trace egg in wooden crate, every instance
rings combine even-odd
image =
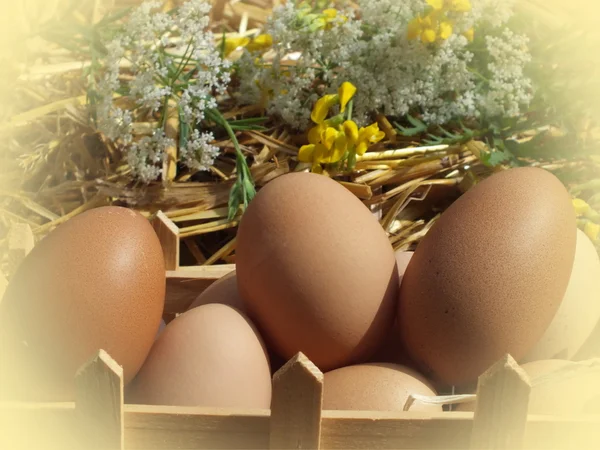
[[[142,215],[125,208],[111,206],[92,209],[76,216],[60,225],[39,242],[22,262],[9,284],[0,307],[0,398],[9,399],[48,401],[64,401],[74,398],[74,375],[79,367],[100,349],[104,349],[123,367],[125,384],[134,378],[149,352],[159,328],[165,300],[165,267],[161,245],[151,225]]]
[[[398,286],[398,276],[394,252],[386,234],[370,210],[342,185],[327,177],[310,173],[291,173],[279,177],[262,188],[249,206],[240,223],[236,252],[238,287],[248,313],[256,323],[270,348],[287,360],[301,351],[323,371],[330,370],[354,363],[366,361],[381,344],[393,323]]]
[[[343,367],[324,374],[323,409],[330,410],[388,411],[403,411],[410,396],[414,394],[425,396],[433,396],[437,395],[434,389],[424,377],[412,369],[402,365],[387,363],[368,363]],[[441,412],[443,408],[439,405],[428,404],[415,400],[408,410],[413,411],[424,411]]]
[[[138,404],[185,406],[269,408],[271,399],[271,375],[267,351],[254,325],[243,313],[227,305],[214,303],[196,307],[180,315],[168,324],[153,346],[142,368],[127,390],[127,402]]]
[[[570,279],[575,255],[577,229],[571,198],[562,183],[551,173],[538,168],[524,167],[500,171],[480,182],[464,194],[446,210],[417,247],[404,274],[398,303],[397,322],[403,345],[423,373],[441,385],[460,385],[474,382],[485,370],[507,353],[518,360],[526,355],[541,338],[559,309]]]

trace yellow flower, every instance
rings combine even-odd
[[[448,10],[456,12],[467,12],[471,10],[472,6],[470,0],[427,0],[426,3],[434,9],[438,11],[443,10]]]
[[[343,82],[338,91],[338,95],[340,100],[341,108],[341,112],[343,113],[348,103],[353,97],[358,89],[350,82]]]
[[[435,42],[436,38],[436,34],[434,30],[432,29],[424,29],[421,35],[421,41],[424,43],[431,43]]]
[[[469,12],[472,8],[472,6],[470,0],[450,0],[450,10],[456,12]]]
[[[323,133],[322,132],[321,139],[322,143],[330,150],[333,146],[338,135],[338,131],[335,128],[331,127],[327,127]]]
[[[380,131],[377,123],[374,123],[369,126],[365,128],[360,128],[359,133],[358,144],[356,149],[356,153],[362,156],[367,150],[370,144],[374,144],[379,142],[385,137],[385,133],[382,131]]]
[[[474,38],[474,30],[475,29],[471,28],[470,29],[464,32],[463,34],[467,39],[469,42],[473,42]]]
[[[320,164],[322,163],[327,150],[323,144],[309,144],[301,147],[298,154],[298,161],[306,163],[312,163],[311,171],[317,173],[321,173],[322,169]]]
[[[329,94],[331,95],[326,95],[317,100],[315,105],[311,114],[311,118],[313,122],[317,124],[321,124],[326,118],[329,112],[330,108],[334,106],[339,100],[338,94]]]
[[[353,121],[345,121],[342,126],[345,134],[348,140],[352,145],[356,145],[358,141],[359,137],[359,132],[357,124]]]
[[[583,215],[589,211],[590,210],[590,206],[583,200],[578,198],[572,199],[572,203],[576,213],[577,216]]]
[[[592,242],[596,243],[600,234],[600,225],[597,224],[592,222],[587,222],[584,227],[584,231],[585,233]]]
[[[317,144],[310,144],[302,146],[299,150],[298,157],[298,161],[306,163],[312,162],[315,150]]]
[[[327,126],[323,123],[320,124],[310,129],[308,133],[308,140],[310,144],[314,144],[315,145],[321,142],[321,136],[326,127]]]
[[[269,48],[273,45],[273,37],[269,34],[260,34],[253,39],[247,46],[248,51],[252,52],[259,51],[267,50]]]
[[[412,40],[420,37],[421,41],[424,43],[434,43],[437,37],[437,19],[432,13],[424,17],[418,16],[409,23],[408,28],[408,38]]]
[[[453,30],[452,24],[447,21],[445,21],[440,23],[439,32],[440,38],[444,40],[448,39],[452,34]]]
[[[246,47],[250,43],[250,39],[247,37],[232,37],[230,38],[226,38],[225,43],[225,56],[227,56],[237,49],[241,47]]]
[[[338,11],[334,8],[328,8],[323,11],[323,15],[324,15],[326,19],[332,20],[336,18],[337,16]]]

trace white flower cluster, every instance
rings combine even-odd
[[[249,54],[242,58],[240,70],[244,99],[249,102],[265,101],[269,113],[278,115],[292,126],[303,129],[309,126],[311,104],[322,94],[335,93],[342,82],[349,81],[358,88],[354,101],[354,119],[361,124],[367,123],[375,112],[397,117],[417,112],[426,123],[441,124],[468,117],[512,116],[527,107],[532,98],[532,84],[523,71],[529,58],[525,39],[507,29],[506,24],[513,12],[514,0],[471,0],[472,10],[456,15],[451,37],[431,44],[408,38],[409,24],[420,14],[425,14],[429,7],[426,0],[358,0],[359,12],[340,11],[335,22],[316,30],[302,4],[290,2],[274,11],[267,31],[272,34],[276,54],[272,63],[257,64]],[[476,40],[472,44],[464,35],[470,29],[474,29]]]
[[[182,162],[192,170],[208,170],[217,155],[216,148],[209,144],[213,135],[197,131],[207,109],[217,107],[214,95],[224,93],[230,81],[230,62],[221,58],[212,34],[207,30],[211,5],[209,0],[189,0],[172,13],[161,11],[162,1],[150,1],[143,3],[130,14],[125,28],[106,44],[107,53],[104,63],[105,75],[98,85],[99,102],[96,107],[98,127],[107,137],[122,144],[126,149],[126,158],[135,177],[144,182],[153,181],[160,176],[166,149],[176,144],[173,140],[166,138],[163,132],[167,109],[176,108],[182,121],[192,132],[188,139],[186,148],[180,150]],[[146,117],[148,121],[156,121],[159,125],[152,136],[136,140],[132,134],[132,117],[134,112],[137,117]],[[126,108],[115,105],[114,93],[120,93],[125,99]]]

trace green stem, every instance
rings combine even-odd
[[[224,128],[231,140],[236,153],[236,165],[238,176],[230,194],[230,203],[229,218],[231,221],[237,212],[239,205],[243,202],[245,208],[256,194],[256,192],[250,171],[245,159],[234,131],[229,123],[218,110],[212,109],[206,111],[208,119],[209,118]],[[241,200],[238,196],[241,191]]]

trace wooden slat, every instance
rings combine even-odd
[[[45,404],[35,403],[14,403],[10,402],[4,403],[0,402],[0,449],[21,450],[43,449],[48,450],[82,450],[77,434],[74,432],[76,420],[74,403],[49,403]]]
[[[479,378],[471,442],[471,449],[495,449],[518,450],[523,448],[531,384],[526,373],[509,354],[502,359]]]
[[[183,267],[173,271],[167,271],[166,276],[166,296],[164,312],[168,314],[185,312],[194,300],[215,281],[226,275],[235,269],[235,265],[231,264],[222,264],[224,265]]]
[[[126,450],[226,449],[266,449],[269,445],[269,412],[264,410],[229,410],[209,408],[195,408],[124,405],[125,445]],[[471,412],[443,412],[439,413],[401,412],[323,411],[321,425],[321,449],[464,449],[469,448],[473,417]],[[76,422],[74,403],[58,404],[0,403],[0,448],[24,450],[36,449],[87,450],[73,445]],[[600,416],[588,415],[569,418],[533,415],[528,417],[525,433],[525,449],[561,450],[600,448]]]
[[[159,211],[149,219],[158,237],[162,247],[166,270],[176,270],[179,268],[180,250],[180,236],[179,229],[176,224],[167,217],[162,211]]]
[[[273,395],[271,409],[270,434],[270,448],[275,450],[310,449],[320,449],[323,384],[323,374],[304,354],[299,353],[275,373],[273,380]]]
[[[124,450],[124,429],[123,406],[124,399],[123,370],[104,350],[100,350],[97,355],[81,368],[76,375],[76,408],[77,430],[81,433],[82,441],[86,450]]]
[[[267,449],[269,444],[269,410],[240,411],[210,408],[189,408],[160,406],[127,405],[126,410],[126,424],[125,441],[127,450],[180,449],[249,449]]]
[[[341,450],[360,449],[434,449],[447,450],[468,448],[469,444],[473,413],[433,413],[409,412],[402,413],[394,412],[324,411],[322,422],[321,448]]]

